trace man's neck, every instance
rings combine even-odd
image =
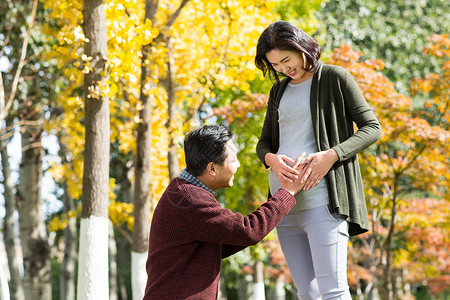
[[[185,169],[184,168],[179,176],[182,179],[186,180],[194,185],[209,191],[210,192],[214,195],[215,195],[215,192],[206,184],[204,182],[205,179],[201,180],[200,177],[201,176],[194,176],[191,174]]]
[[[200,181],[206,186],[214,192],[216,192],[217,188],[214,187],[213,184],[211,184],[210,176],[207,174],[203,174],[199,176],[196,176],[196,178]]]

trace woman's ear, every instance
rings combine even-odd
[[[303,63],[303,68],[305,69],[307,68],[309,64],[307,60],[306,56],[304,52],[302,52],[301,55],[302,55]]]

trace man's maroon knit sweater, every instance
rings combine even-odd
[[[148,277],[144,300],[155,299],[159,300],[194,299],[216,299],[222,259],[260,241],[276,226],[295,204],[295,199],[288,191],[281,189],[271,198],[251,214],[245,217],[228,209],[223,209],[211,193],[180,178],[176,178],[170,183],[159,202],[155,210],[152,221],[150,235],[148,260],[146,265]]]

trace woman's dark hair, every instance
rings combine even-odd
[[[186,164],[186,171],[195,176],[200,176],[204,171],[209,163],[213,162],[217,164],[222,165],[226,158],[225,149],[226,151],[225,145],[232,137],[232,133],[230,129],[223,125],[218,126],[214,125],[200,127],[190,132],[184,139],[184,148]]]
[[[321,54],[321,48],[315,40],[300,29],[289,22],[283,21],[276,21],[267,27],[262,33],[258,41],[255,59],[255,65],[262,71],[264,76],[268,73],[270,78],[274,78],[279,82],[279,75],[267,59],[265,54],[274,49],[283,50],[296,51],[305,54],[308,64],[304,70],[309,71],[316,67]]]

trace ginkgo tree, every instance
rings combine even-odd
[[[39,0],[24,2],[2,1],[0,5],[0,66],[0,150],[2,158],[1,165],[5,219],[2,234],[6,247],[9,271],[9,282],[5,282],[0,289],[3,297],[14,299],[32,298],[37,299],[46,299],[51,297],[50,258],[50,249],[45,224],[45,216],[43,208],[44,200],[41,196],[42,186],[44,149],[42,145],[43,135],[43,122],[49,95],[53,93],[51,65],[42,59],[41,54],[46,45],[45,38],[41,33],[42,26],[46,13]],[[16,170],[11,162],[13,158],[21,161]],[[20,139],[19,145],[12,143],[13,136]],[[17,236],[17,229],[21,235]]]
[[[173,24],[169,29],[161,27],[158,35],[152,45],[152,51],[156,53],[162,53],[162,57],[151,58],[155,60],[152,70],[154,88],[162,92],[161,96],[153,98],[162,113],[158,115],[152,115],[152,120],[153,131],[156,135],[154,141],[158,140],[157,147],[151,148],[160,159],[152,161],[152,165],[168,169],[169,176],[152,180],[153,195],[156,199],[171,178],[177,175],[183,163],[181,142],[184,135],[191,127],[199,125],[199,118],[203,111],[207,110],[211,102],[215,101],[215,91],[226,88],[243,89],[248,88],[247,77],[255,76],[248,65],[253,51],[248,51],[246,47],[253,47],[258,32],[253,24],[263,23],[267,24],[272,13],[273,3],[265,2],[251,4],[238,1],[219,2],[191,1],[184,7]],[[160,15],[169,15],[171,5],[165,7],[162,3],[156,12],[155,27],[165,20]],[[241,76],[240,80],[236,80],[237,74]],[[254,42],[248,44],[247,38]],[[173,6],[172,11],[177,7]]]
[[[275,2],[260,1],[252,5],[238,1],[226,2],[192,1],[184,10],[168,35],[174,38],[175,85],[177,104],[173,135],[178,137],[177,143],[190,126],[185,121],[192,121],[198,112],[207,109],[203,104],[215,101],[214,89],[229,87],[236,89],[249,89],[248,78],[254,78],[255,74],[252,62],[254,47],[259,31],[273,19],[272,11]],[[110,82],[108,92],[111,98],[111,120],[112,134],[111,139],[119,142],[119,150],[125,153],[135,151],[134,134],[137,112],[141,109],[137,105],[139,87],[140,62],[136,59],[143,55],[140,51],[142,45],[149,43],[159,32],[158,28],[148,23],[140,25],[142,19],[143,3],[139,1],[119,1],[107,3],[108,47]],[[75,139],[84,134],[78,120],[82,120],[80,93],[81,79],[89,58],[80,52],[84,39],[80,26],[82,6],[79,2],[54,1],[45,3],[57,22],[58,27],[48,27],[47,33],[56,37],[57,42],[47,56],[50,59],[57,59],[64,74],[69,81],[59,95],[64,101],[58,102],[66,112],[55,120],[46,128],[54,130],[63,126],[67,131],[65,143],[73,154],[81,153],[80,140]],[[166,77],[168,56],[165,40],[152,47],[152,67],[153,85],[145,87],[149,93],[155,94],[152,128],[155,135],[153,139],[154,156],[152,160],[155,164],[153,190],[156,196],[160,195],[168,181],[167,162],[164,157],[167,152],[167,130],[164,125],[167,119],[167,102]],[[169,3],[161,3],[157,18],[163,20],[168,12]],[[70,185],[77,185],[77,178],[72,179]],[[59,174],[67,173],[54,170]],[[74,159],[78,155],[71,155]]]
[[[199,115],[208,109],[208,103],[215,101],[214,90],[226,88],[246,90],[249,86],[247,78],[254,77],[252,58],[258,32],[273,19],[273,8],[276,2],[256,1],[250,4],[244,1],[189,1],[170,28],[164,27],[180,4],[169,1],[159,1],[153,22],[144,21],[144,1],[110,1],[105,4],[108,38],[108,52],[107,69],[109,76],[102,92],[109,96],[110,102],[112,154],[130,168],[129,158],[136,150],[136,130],[140,121],[138,116],[142,108],[139,101],[141,91],[152,96],[152,111],[151,120],[152,138],[151,199],[157,199],[169,181],[167,157],[170,149],[174,148],[182,166],[182,148],[179,144],[185,132],[198,123]],[[45,3],[50,11],[54,26],[48,26],[47,33],[54,38],[52,51],[47,54],[49,59],[57,60],[65,80],[57,101],[62,113],[51,119],[46,128],[51,133],[57,134],[66,147],[67,164],[53,164],[52,171],[57,179],[66,182],[68,191],[74,199],[78,200],[83,159],[83,138],[84,134],[81,85],[83,73],[88,71],[91,58],[83,53],[82,49],[87,40],[81,29],[83,5],[78,1],[54,1]],[[131,204],[112,201],[110,205],[110,217],[118,228],[129,230],[132,220],[123,208]],[[140,80],[142,51],[143,45],[151,45],[149,56],[145,62],[150,70],[145,83]],[[172,96],[175,110],[169,114],[169,100]],[[110,190],[115,191],[118,187],[115,181],[110,180]],[[167,74],[170,66],[172,76]],[[168,140],[173,140],[172,145],[167,144]],[[169,42],[173,45],[170,51]]]

